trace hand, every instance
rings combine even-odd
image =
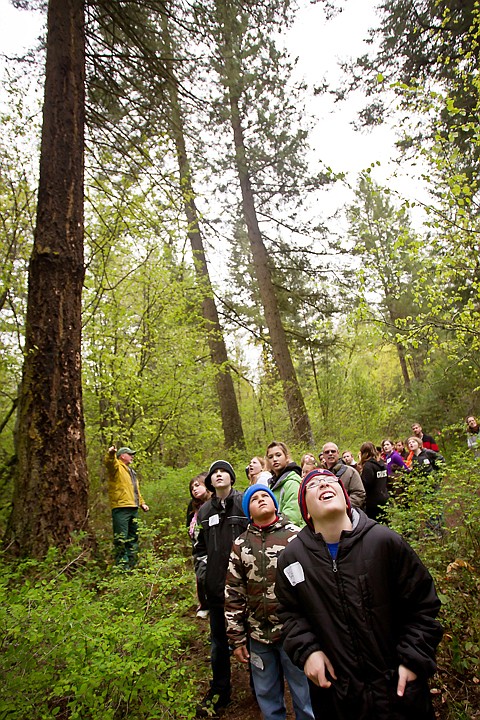
[[[144,503],[140,505],[141,509],[145,512],[148,512],[149,510],[149,506],[145,503]]]
[[[250,656],[248,652],[246,644],[236,648],[233,653],[236,659],[240,662],[245,664],[249,662],[249,658]]]
[[[337,679],[332,665],[326,655],[321,651],[314,651],[307,659],[304,666],[304,672],[308,679],[309,679],[321,688],[327,688],[331,687],[331,683],[326,676],[326,669],[332,678],[336,680]]]
[[[108,454],[111,456],[112,456],[116,453],[117,449],[116,446],[112,445],[108,450]]]
[[[399,665],[398,672],[399,678],[397,688],[397,695],[401,697],[403,696],[407,683],[414,681],[418,677],[415,673],[403,665]]]

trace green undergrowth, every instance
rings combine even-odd
[[[195,586],[185,519],[189,478],[198,472],[194,467],[178,471],[161,469],[144,473],[143,492],[152,510],[141,518],[140,561],[134,572],[120,573],[111,563],[111,526],[109,509],[99,501],[92,524],[97,542],[95,551],[86,550],[81,538],[63,555],[53,549],[44,561],[0,559],[0,720],[121,720],[192,719],[199,685],[203,685],[208,673],[204,631],[194,619]],[[478,600],[480,585],[480,464],[461,456],[450,459],[444,476],[434,479],[407,477],[404,495],[388,509],[388,522],[412,544],[433,575],[442,603],[440,618],[446,632],[438,653],[439,672],[431,683],[438,720],[470,720],[477,718],[480,705],[480,610]]]
[[[1,562],[0,601],[0,671],[2,688],[0,698],[0,720],[41,720],[48,718],[76,720],[99,720],[173,718],[193,717],[198,668],[192,669],[191,649],[199,629],[188,616],[195,604],[195,590],[188,543],[184,539],[185,531],[178,519],[184,511],[183,503],[178,503],[170,517],[154,517],[141,528],[141,555],[138,567],[130,573],[119,572],[110,562],[110,544],[99,543],[94,557],[79,543],[63,555],[53,550],[44,561]]]
[[[96,577],[93,568],[78,570],[70,577],[65,573],[58,574],[58,566],[50,560],[43,564],[22,566],[9,573],[7,568],[2,568],[1,602],[1,669],[3,677],[0,718],[67,718],[82,720],[89,718],[187,718],[192,716],[192,674],[189,665],[191,639],[195,629],[185,617],[186,606],[191,603],[191,586],[178,563],[162,563],[162,569],[153,567],[147,571],[135,571],[127,576],[114,573],[106,578]]]
[[[407,476],[404,493],[388,510],[389,525],[405,536],[423,560],[434,578],[442,604],[440,619],[445,631],[438,655],[438,673],[433,682],[437,716],[443,720],[468,720],[480,717],[480,603],[480,462],[462,454],[450,460],[443,474],[426,478]]]

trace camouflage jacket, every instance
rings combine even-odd
[[[227,634],[231,645],[236,648],[246,643],[247,630],[254,639],[269,644],[279,641],[282,625],[277,616],[278,603],[274,591],[278,556],[299,531],[298,527],[281,516],[273,525],[261,529],[252,524],[234,541],[230,555],[225,591],[225,614],[227,625]]]

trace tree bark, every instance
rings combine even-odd
[[[168,80],[168,91],[170,106],[169,123],[176,150],[184,208],[188,224],[188,235],[193,255],[196,274],[200,282],[203,294],[202,313],[206,326],[210,357],[216,372],[216,386],[222,421],[225,444],[226,448],[238,448],[242,450],[246,447],[238,404],[230,371],[227,351],[216,305],[213,298],[213,294],[199,221],[191,175],[191,169],[186,147],[183,116],[178,95],[178,82],[172,67],[172,63],[167,60]],[[167,24],[167,18],[163,15],[164,37],[166,48],[166,58],[172,58],[172,52]]]
[[[231,114],[231,122],[234,138],[237,171],[241,188],[243,212],[245,220],[254,263],[256,278],[258,283],[274,357],[280,378],[294,436],[297,441],[313,446],[313,436],[307,411],[298,381],[288,345],[285,330],[282,323],[269,265],[269,256],[260,232],[246,159],[243,128],[241,122],[238,99],[229,88],[229,94]]]
[[[230,113],[229,118],[233,133],[235,152],[235,164],[241,189],[243,213],[246,225],[256,276],[275,363],[279,374],[295,440],[313,446],[313,436],[307,411],[295,371],[282,322],[270,269],[268,252],[263,241],[258,222],[247,159],[240,107],[240,99],[242,95],[242,77],[239,58],[235,54],[234,45],[236,8],[227,2],[217,2],[217,11],[221,36],[224,82],[226,87]]]
[[[83,234],[84,229],[83,204],[85,82],[84,0],[49,0],[45,90],[36,230],[29,271],[25,356],[16,430],[17,458],[12,512],[9,520],[6,541],[18,553],[42,557],[51,546],[65,547],[72,541],[72,534],[87,527],[88,505],[88,487],[81,379],[81,298],[84,275]]]
[[[407,391],[411,391],[411,384],[404,348],[402,344],[398,342],[396,342],[397,351],[398,355],[404,383],[404,385]]]

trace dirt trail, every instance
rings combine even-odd
[[[221,715],[221,720],[262,720],[262,716],[254,697],[250,684],[250,677],[247,666],[240,664],[232,656],[231,660],[232,680],[232,701],[228,708]],[[205,666],[206,671],[209,677],[209,656],[208,621],[202,620],[199,630],[198,643],[192,651]],[[286,693],[287,720],[295,720],[295,715],[292,708],[290,695],[287,688]],[[208,682],[203,689],[199,696],[208,690]]]

